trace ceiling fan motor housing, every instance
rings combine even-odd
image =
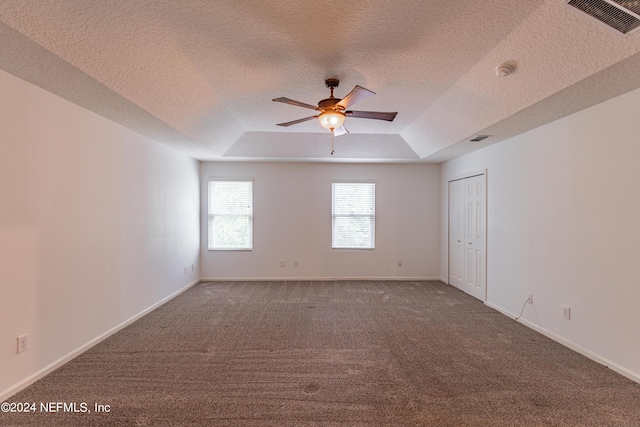
[[[318,102],[318,107],[323,111],[328,109],[335,110],[344,110],[344,107],[335,104],[337,104],[342,99],[338,98],[331,97],[331,98],[324,99]]]

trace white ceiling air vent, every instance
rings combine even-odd
[[[640,0],[568,0],[567,4],[581,11],[614,29],[624,34],[628,34],[640,28]]]

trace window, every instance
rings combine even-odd
[[[374,249],[375,245],[375,183],[332,183],[332,248]]]
[[[253,206],[253,181],[209,181],[209,217],[208,250],[252,250]]]

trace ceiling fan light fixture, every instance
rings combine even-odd
[[[334,110],[326,111],[321,113],[318,117],[320,124],[327,129],[332,131],[341,127],[344,122],[346,117],[344,113]]]

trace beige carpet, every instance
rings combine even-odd
[[[15,402],[85,402],[90,413],[54,413],[0,414],[0,425],[134,425],[295,426],[640,426],[640,385],[635,383],[517,323],[450,286],[437,282],[320,281],[316,282],[202,282],[10,399]],[[109,405],[110,413],[95,413],[93,403]]]

